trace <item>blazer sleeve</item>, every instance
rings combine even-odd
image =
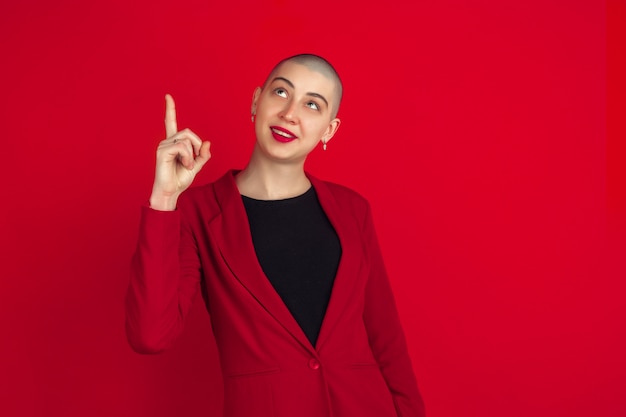
[[[371,210],[368,203],[363,229],[366,247],[370,262],[370,274],[365,291],[364,320],[368,335],[370,345],[393,398],[398,417],[421,417],[426,416],[423,401],[418,389],[407,347],[404,332],[401,325],[394,298],[383,261],[371,214]]]
[[[126,316],[126,332],[129,343],[134,350],[140,353],[158,353],[170,347],[182,331],[184,320],[188,313],[199,287],[201,271],[195,241],[189,227],[182,222],[179,210],[168,212],[156,211],[144,205],[142,209],[137,246],[131,262],[131,277],[125,300]]]

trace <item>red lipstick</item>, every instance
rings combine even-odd
[[[298,137],[288,130],[278,126],[270,126],[271,132],[274,139],[280,142],[285,143],[290,142],[296,139]]]

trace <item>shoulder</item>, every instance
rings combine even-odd
[[[210,216],[220,211],[220,197],[231,194],[236,194],[236,187],[232,178],[232,173],[229,171],[215,181],[200,185],[193,186],[183,192],[178,201],[178,208],[184,213],[196,212],[197,214],[202,213],[203,217]],[[231,189],[235,186],[235,190]]]
[[[369,204],[366,198],[356,191],[344,185],[338,184],[333,182],[321,181],[336,198],[347,201],[353,201],[358,204]]]
[[[349,210],[360,217],[368,214],[370,210],[370,203],[364,196],[347,186],[309,176],[310,179],[320,198],[331,198],[344,210]]]

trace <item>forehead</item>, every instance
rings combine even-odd
[[[268,83],[272,83],[277,77],[285,78],[291,82],[296,90],[306,90],[306,92],[316,93],[324,95],[329,101],[336,93],[336,82],[326,74],[313,66],[309,66],[290,61],[286,61],[274,69],[268,78]]]

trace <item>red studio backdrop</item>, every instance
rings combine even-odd
[[[137,234],[139,210],[150,194],[156,145],[163,137],[163,95],[170,92],[177,101],[179,127],[189,127],[212,144],[213,158],[195,181],[202,184],[246,163],[254,141],[249,109],[252,93],[278,59],[304,51],[327,56],[344,78],[345,98],[339,115],[343,124],[326,152],[315,150],[307,163],[310,173],[354,188],[369,199],[429,416],[626,417],[626,343],[624,213],[624,140],[612,134],[612,105],[624,102],[611,94],[624,89],[623,29],[626,21],[625,2],[540,0],[512,1],[323,1],[315,3],[284,0],[236,1],[60,1],[3,2],[0,8],[2,175],[0,313],[0,416],[219,416],[223,390],[208,316],[199,297],[182,336],[172,350],[152,357],[135,354],[125,340],[123,299],[128,280],[128,267]],[[623,71],[606,72],[613,60]],[[607,89],[607,77],[616,80],[616,89]],[[616,38],[607,43],[607,24]]]

